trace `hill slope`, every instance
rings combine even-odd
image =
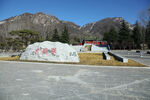
[[[5,20],[1,21],[0,22],[0,38],[1,40],[5,38],[5,37],[9,37],[9,35],[8,33],[13,30],[18,30],[27,29],[36,31],[40,33],[43,39],[45,39],[47,35],[50,37],[52,36],[53,32],[54,29],[57,28],[60,35],[66,25],[70,34],[71,41],[72,43],[75,42],[75,38],[80,38],[81,40],[86,37],[93,36],[97,37],[102,39],[103,37],[104,32],[108,31],[111,27],[112,26],[114,26],[118,31],[120,28],[120,23],[122,22],[123,18],[118,17],[112,18],[108,18],[92,23],[87,24],[82,27],[81,27],[77,25],[72,22],[64,21],[60,20],[54,16],[50,16],[45,14],[41,12],[34,14],[29,13],[25,13],[21,15],[9,18]],[[131,27],[129,28],[133,28],[133,26],[127,22],[127,24]]]

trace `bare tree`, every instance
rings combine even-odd
[[[148,24],[148,23],[150,20],[150,7],[145,11],[141,11],[139,14],[139,22],[141,26],[141,30],[142,38],[141,36],[142,40],[142,45],[143,49],[142,47],[143,51],[145,48],[144,49],[145,45],[145,38],[146,28]]]
[[[139,14],[139,21],[141,25],[141,26],[146,27],[148,23],[150,16],[150,7],[145,11],[141,11]]]

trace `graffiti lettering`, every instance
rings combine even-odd
[[[54,54],[52,55],[56,54],[56,48],[51,48],[51,54]]]
[[[44,48],[40,47],[40,51],[41,50]]]
[[[70,52],[70,56],[77,56],[76,52]]]
[[[39,48],[38,47],[35,51],[36,55],[39,51]]]
[[[50,54],[55,55],[56,53],[56,48],[46,49],[48,48],[43,48],[39,47],[41,48],[37,48],[34,53],[34,54],[38,54],[40,50],[41,52],[42,50],[42,54],[52,53]],[[32,52],[32,54],[33,54],[33,53]]]
[[[47,48],[43,48],[43,49],[42,53],[45,54],[47,54],[48,51]]]
[[[35,54],[34,50],[32,53],[31,51],[31,55],[35,55]]]

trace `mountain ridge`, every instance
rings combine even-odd
[[[64,21],[57,18],[56,16],[44,14],[43,12],[39,12],[34,14],[26,12],[20,15],[11,17],[7,19],[0,21],[0,37],[9,37],[9,35],[8,33],[13,30],[20,30],[25,29],[34,30],[38,32],[39,32],[43,39],[47,38],[45,37],[47,36],[51,37],[53,33],[53,31],[56,27],[58,29],[59,35],[60,35],[63,30],[64,26],[67,26],[70,34],[71,41],[74,42],[75,42],[75,39],[73,38],[80,38],[80,40],[85,39],[83,38],[91,36],[98,37],[101,39],[103,38],[103,36],[104,32],[108,31],[113,25],[116,29],[118,31],[120,28],[121,21],[125,20],[121,17],[107,18],[91,23],[86,24],[82,26],[80,26],[70,21]],[[133,25],[128,22],[126,22],[132,29],[133,27]]]

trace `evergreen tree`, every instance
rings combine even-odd
[[[41,41],[41,37],[40,36],[37,32],[29,30],[19,30],[15,31],[11,31],[9,34],[14,37],[7,38],[7,44],[8,42],[10,48],[11,50],[11,46],[13,50],[18,50],[26,48],[29,44],[31,44],[35,42]]]
[[[1,35],[0,38],[0,49],[5,49],[6,42],[5,37],[4,39]]]
[[[150,20],[146,28],[146,39],[145,37],[146,43],[150,49]]]
[[[110,32],[106,32],[105,31],[103,40],[106,40],[108,42],[112,49],[115,49],[116,45],[117,47],[118,41],[119,36],[115,28],[114,27],[110,27],[112,28],[108,31]]]
[[[76,45],[80,44],[80,38],[79,38],[75,36],[74,39],[74,41],[70,44],[74,45]]]
[[[62,33],[61,38],[61,42],[66,43],[68,43],[69,45],[70,42],[68,30],[66,26],[65,25],[64,30]]]
[[[141,45],[141,37],[140,28],[138,23],[137,20],[134,28],[132,32],[133,32],[133,36],[132,36],[134,41],[134,45],[135,44],[137,49],[140,49],[141,48],[140,43]]]
[[[134,46],[134,42],[133,35],[132,34],[129,34],[128,45],[129,50],[132,50],[130,49]]]
[[[112,27],[109,32],[109,38],[111,39],[109,39],[112,49],[114,49],[117,44],[118,40],[118,34],[115,28],[113,27]]]
[[[46,37],[46,41],[50,41],[50,39],[48,35]]]
[[[56,42],[56,41],[60,41],[60,37],[59,37],[57,29],[55,27],[54,31],[54,35],[53,33],[51,41]]]
[[[104,35],[103,40],[108,41],[106,42],[110,43],[110,37],[109,32],[105,32]]]
[[[119,39],[120,47],[123,47],[123,49],[127,48],[128,45],[131,45],[129,44],[130,42],[128,41],[131,41],[130,38],[131,40],[130,35],[130,31],[124,20],[123,21],[121,25],[121,28],[119,32]]]

